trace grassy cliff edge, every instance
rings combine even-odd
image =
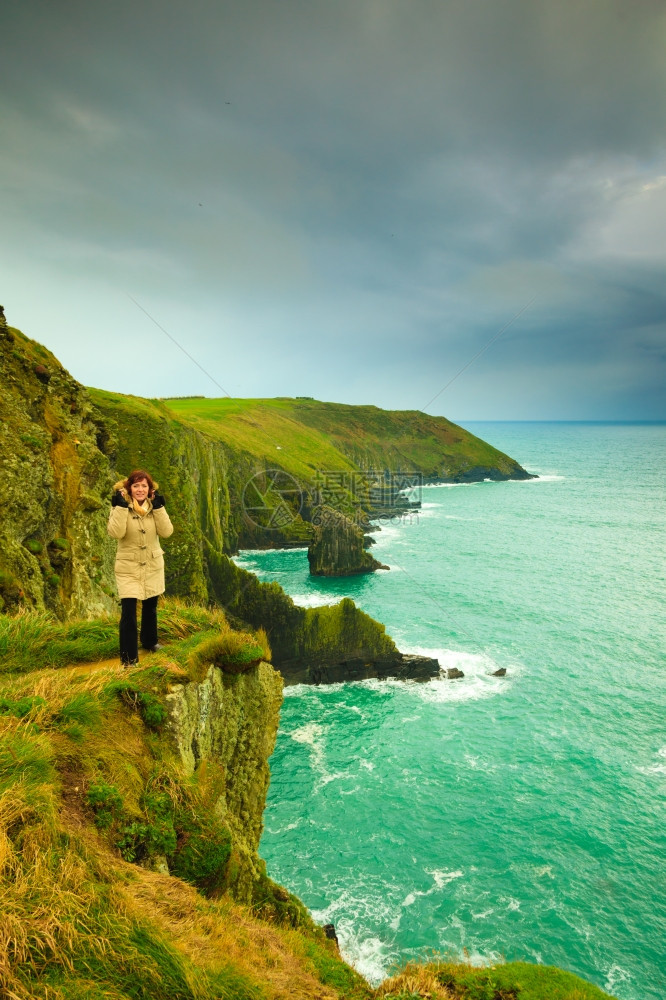
[[[480,969],[443,959],[407,967],[374,989],[343,961],[338,950],[296,897],[271,880],[257,852],[268,780],[268,762],[277,729],[282,680],[269,664],[271,652],[264,632],[235,630],[221,612],[171,603],[161,611],[165,649],[144,657],[137,670],[125,671],[107,657],[115,640],[115,621],[110,617],[62,624],[48,614],[35,612],[0,617],[0,894],[4,918],[0,930],[0,989],[7,998],[49,1000],[304,1000],[599,1000],[607,994],[564,971],[520,962]]]

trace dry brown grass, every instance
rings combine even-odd
[[[255,918],[248,909],[227,899],[219,902],[206,901],[190,886],[172,877],[152,872],[134,869],[132,882],[116,890],[124,895],[124,906],[145,918],[149,918],[157,924],[165,935],[196,964],[214,970],[230,962],[248,976],[260,982],[270,1000],[337,1000],[339,993],[322,985],[309,967],[300,932],[270,925]]]
[[[179,954],[194,997],[207,1000],[230,993],[210,992],[216,977],[232,967],[243,982],[254,983],[268,1000],[336,1000],[341,992],[321,984],[301,931],[274,926],[227,898],[207,900],[187,883],[125,862],[93,824],[86,794],[93,780],[116,786],[129,810],[138,810],[147,784],[177,798],[182,793],[180,766],[166,741],[148,733],[140,717],[103,689],[122,672],[114,665],[85,674],[81,669],[49,669],[4,678],[1,695],[10,701],[40,698],[22,719],[9,712],[0,716],[0,746],[8,783],[0,799],[0,995],[8,1000],[79,1000],[87,995],[113,1000],[128,997],[103,971],[110,967],[142,960],[131,935],[138,925]],[[213,762],[204,762],[198,772],[198,793],[203,803],[215,800],[225,776]],[[67,720],[67,708],[83,694],[100,703],[101,715],[82,718],[78,737]],[[28,745],[37,762],[25,779],[15,749]]]
[[[436,979],[436,968],[409,962],[398,974],[384,981],[378,988],[376,992],[377,1000],[404,995],[422,998],[426,1000],[451,1000],[453,994]]]
[[[95,898],[94,881],[104,882],[108,877],[95,852],[86,849],[83,841],[77,851],[56,851],[51,826],[39,821],[39,812],[25,797],[26,789],[19,784],[6,791],[0,799],[0,852],[2,877],[0,881],[0,910],[3,916],[0,926],[0,987],[4,996],[22,1000],[30,1000],[35,995],[17,970],[28,965],[36,972],[58,956],[58,962],[71,970],[72,958],[84,936],[87,948],[104,953],[108,946],[104,938],[97,933],[90,933],[90,911]],[[20,850],[12,842],[18,828],[22,828]]]

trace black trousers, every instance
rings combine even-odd
[[[137,598],[122,598],[121,603],[121,616],[119,629],[120,651],[120,658],[122,663],[129,663],[138,661],[137,623]],[[157,609],[158,597],[156,596],[142,601],[142,609],[140,633],[140,641],[143,648],[149,649],[157,644]]]

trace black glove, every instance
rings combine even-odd
[[[155,493],[152,499],[152,506],[153,510],[159,509],[165,507],[165,498],[158,493]]]
[[[120,491],[116,491],[112,497],[111,502],[113,508],[117,506],[125,508],[129,507],[127,500],[123,496]]]

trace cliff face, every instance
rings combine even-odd
[[[113,476],[107,460],[97,444],[105,430],[85,390],[66,371],[49,351],[8,327],[0,309],[0,510],[0,608],[11,611],[25,605],[54,610],[57,614],[90,615],[112,607],[114,554],[106,536],[108,498]]]
[[[245,674],[230,674],[211,664],[202,682],[172,685],[166,699],[169,715],[169,730],[187,775],[194,776],[213,762],[219,776],[212,805],[215,816],[228,826],[232,839],[230,884],[236,899],[250,903],[257,882],[265,870],[257,855],[263,824],[262,816],[270,777],[268,763],[276,739],[282,695],[282,682],[279,674],[268,663],[260,663]]]

